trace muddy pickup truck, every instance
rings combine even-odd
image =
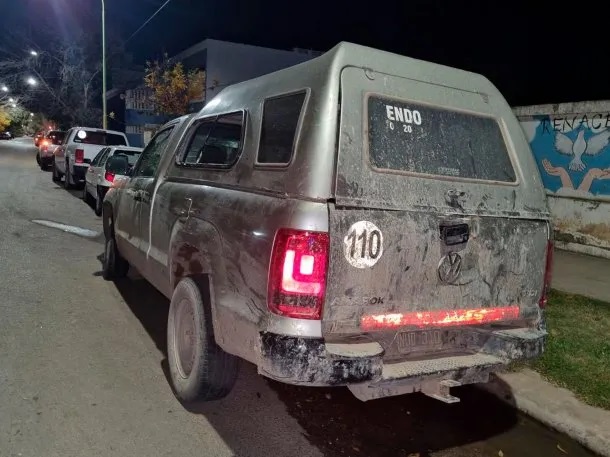
[[[198,113],[169,122],[153,138],[126,179],[117,179],[102,205],[105,238],[104,275],[107,279],[123,277],[130,265],[171,301],[167,331],[168,359],[174,391],[181,401],[210,400],[227,396],[236,378],[239,357],[256,365],[260,374],[285,383],[314,386],[347,386],[361,401],[419,391],[445,402],[459,401],[449,392],[452,386],[487,381],[490,373],[512,360],[540,356],[546,335],[543,313],[549,284],[552,247],[549,214],[541,180],[526,139],[512,111],[495,86],[479,75],[343,42],[320,58],[226,88]]]

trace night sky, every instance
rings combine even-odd
[[[296,2],[288,0],[172,0],[164,10],[127,44],[136,61],[143,62],[165,51],[171,55],[205,38],[211,38],[286,49],[297,47],[326,51],[340,41],[350,41],[414,57],[482,73],[498,86],[512,105],[603,99],[610,98],[607,66],[610,29],[607,11],[601,6],[604,2],[574,2],[563,8],[558,2],[490,1],[467,2],[431,0],[341,1],[335,0]],[[93,31],[98,26],[100,0],[0,0],[0,46],[3,34],[16,28],[35,34],[38,27],[50,19],[60,23],[66,32],[80,25]],[[107,0],[107,26],[126,40],[165,0]]]

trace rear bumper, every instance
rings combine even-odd
[[[49,166],[51,165],[53,161],[53,155],[47,156],[40,155],[39,159],[42,166]]]
[[[371,354],[370,348],[372,343],[367,344],[368,355],[362,357],[356,356],[359,352],[353,344],[328,345],[321,339],[311,339],[285,336],[269,333],[260,333],[261,358],[258,372],[268,377],[291,384],[318,386],[356,385],[370,394],[372,398],[422,390],[421,386],[432,381],[456,381],[456,385],[487,381],[488,374],[514,360],[538,357],[543,351],[546,331],[533,329],[516,329],[485,332],[485,341],[478,351],[454,356],[384,363],[382,346]],[[397,387],[399,391],[390,392]]]
[[[72,164],[72,178],[74,182],[84,182],[89,166],[87,165],[78,165],[74,164],[73,166]]]

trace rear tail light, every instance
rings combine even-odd
[[[269,271],[268,306],[273,313],[286,317],[308,319],[320,319],[324,300],[329,253],[329,233],[314,232],[286,229],[279,229],[274,242]]]
[[[75,162],[78,163],[83,163],[84,161],[84,150],[82,149],[76,149],[75,152]]]
[[[114,174],[110,172],[106,171],[105,174],[105,180],[110,182],[114,182],[115,174]]]
[[[552,274],[552,269],[554,246],[553,241],[549,240],[547,245],[546,256],[546,260],[544,277],[543,290],[539,301],[539,305],[542,309],[547,305],[548,299],[548,294],[551,286]]]

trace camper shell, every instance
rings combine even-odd
[[[225,354],[240,357],[256,364],[261,374],[283,382],[307,385],[346,385],[362,400],[418,391],[451,403],[450,386],[487,381],[489,374],[513,360],[541,355],[546,334],[543,313],[549,281],[552,246],[550,220],[541,178],[520,125],[500,92],[482,75],[343,42],[318,59],[225,88],[196,115],[176,121],[158,170],[145,182],[132,177],[125,188],[110,193],[105,202],[115,216],[124,192],[144,190],[140,226],[127,229],[140,232],[138,249],[119,229],[118,252],[170,299],[183,279],[197,277],[213,328],[214,342]],[[107,224],[130,225],[119,216]]]

